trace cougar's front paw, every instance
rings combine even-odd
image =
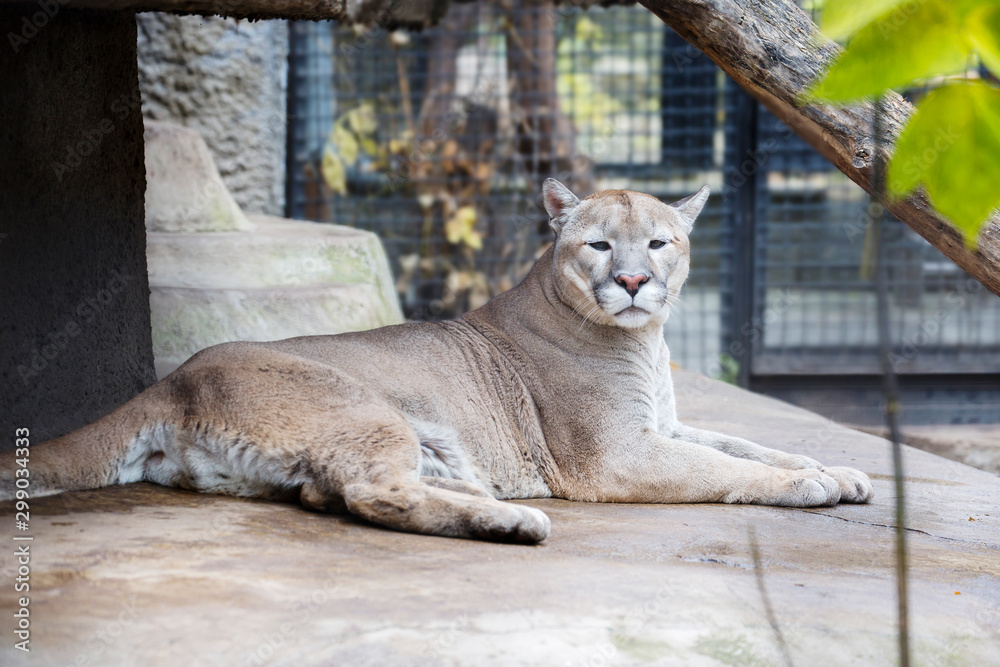
[[[840,502],[849,503],[868,503],[873,496],[873,487],[869,478],[864,472],[848,467],[823,467],[821,472],[835,479],[839,485],[841,492]]]
[[[841,497],[841,491],[840,486],[834,478],[816,469],[784,470],[783,480],[779,484],[779,489],[776,497],[773,502],[767,503],[781,506],[796,507],[832,506],[838,503]]]

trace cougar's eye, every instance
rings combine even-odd
[[[649,244],[650,249],[658,249],[663,247],[668,243],[661,240],[652,240]]]
[[[609,243],[604,241],[598,241],[586,244],[588,245],[596,250],[601,251],[608,251],[611,247]]]

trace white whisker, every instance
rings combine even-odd
[[[585,328],[589,329],[596,321],[596,319],[591,320],[591,316],[600,311],[601,307],[597,299],[596,294],[592,289],[589,295],[594,304],[586,313],[582,315],[583,319],[578,330],[579,332],[583,332]]]

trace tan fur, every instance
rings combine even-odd
[[[660,503],[714,502],[809,506],[868,501],[873,491],[865,474],[846,468],[825,468],[811,459],[768,449],[738,438],[686,427],[678,423],[663,324],[689,270],[688,232],[706,200],[708,189],[673,205],[627,190],[598,193],[581,202],[557,181],[548,180],[543,191],[557,240],[520,285],[457,321],[403,325],[350,334],[298,338],[268,343],[229,343],[204,350],[160,382],[97,422],[31,450],[32,493],[84,489],[143,480],[207,492],[300,501],[311,509],[354,514],[383,526],[426,534],[532,543],[545,539],[551,526],[543,512],[500,499],[554,497],[583,501]],[[7,451],[0,465],[0,497],[13,497],[15,462]],[[648,276],[634,294],[615,282],[616,275]]]

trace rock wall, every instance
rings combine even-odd
[[[143,114],[148,119],[171,121],[195,129],[204,137],[226,186],[237,202],[248,213],[283,215],[285,198],[286,102],[288,59],[288,26],[286,21],[239,21],[217,17],[179,16],[157,13],[137,14],[139,75],[143,101]]]

